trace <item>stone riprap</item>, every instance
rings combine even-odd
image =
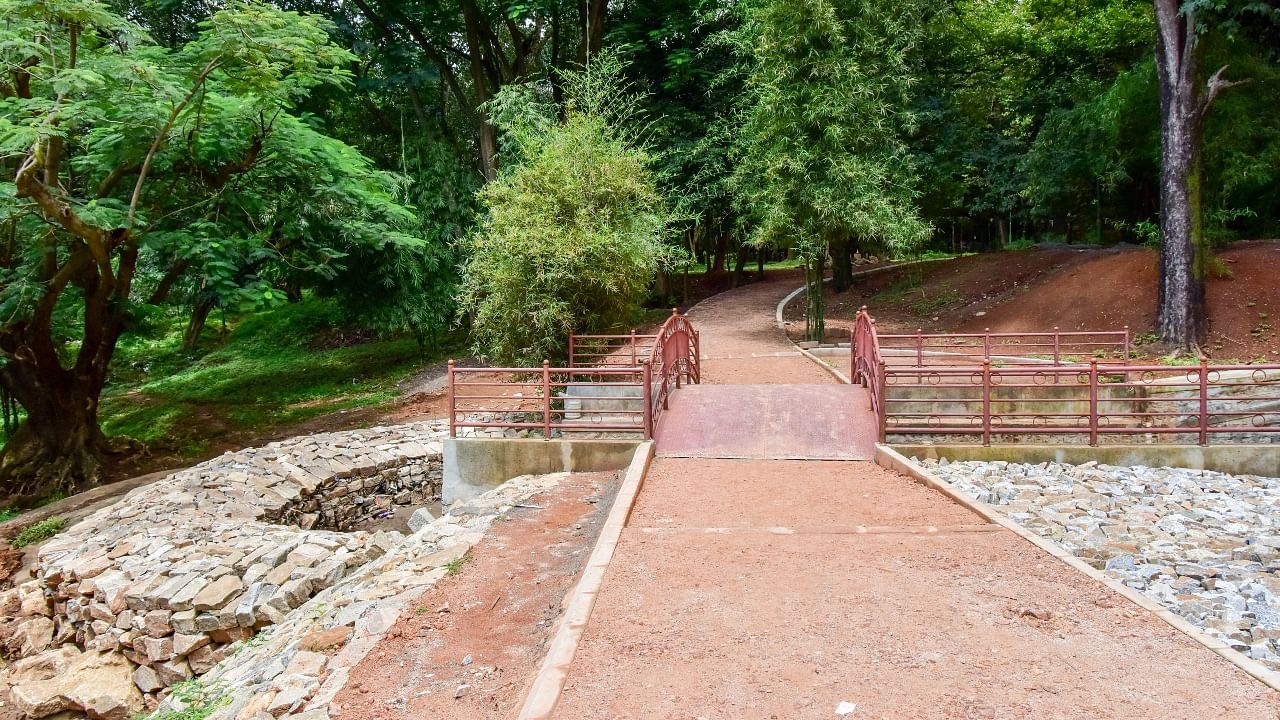
[[[118,502],[91,515],[40,547],[34,579],[0,594],[0,634],[9,658],[21,658],[12,669],[13,701],[32,718],[68,709],[103,717],[126,718],[167,687],[210,670],[228,655],[233,644],[285,619],[308,600],[384,556],[404,539],[398,532],[337,532],[389,513],[393,505],[423,505],[440,495],[442,445],[448,423],[429,422],[307,436],[226,454],[130,492]],[[126,668],[135,692],[117,692],[110,712],[99,712],[63,693],[58,701],[43,693],[82,665],[106,679]]]
[[[266,719],[287,714],[312,720],[322,720],[343,715],[331,702],[347,682],[350,669],[359,663],[396,621],[401,612],[461,562],[497,518],[525,500],[556,486],[567,474],[517,477],[482,495],[451,507],[448,512],[389,549],[387,553],[314,596],[281,621],[238,647],[200,680],[210,701],[218,706],[207,720]],[[181,710],[182,702],[168,698],[160,710]]]
[[[944,460],[915,461],[972,498],[996,506],[1012,520],[1057,543],[1085,561],[1151,597],[1235,649],[1280,671],[1280,478],[1240,475],[1176,468],[1122,467],[1095,464],[1069,465],[1056,463],[950,462]]]

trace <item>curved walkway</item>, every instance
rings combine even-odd
[[[1031,544],[918,483],[868,462],[801,461],[668,456],[659,427],[658,453],[613,557],[554,715],[558,718],[830,718],[854,705],[851,718],[1280,718],[1280,695],[1109,589],[1060,563]],[[752,432],[804,434],[848,386],[836,385],[828,373],[795,352],[772,321],[773,306],[795,283],[783,281],[737,289],[701,304],[691,313],[702,335],[705,380],[720,386],[742,383],[759,398],[768,383],[791,383],[825,392],[785,417],[740,418],[742,407],[702,415],[702,437],[717,440],[719,449],[753,446]],[[700,389],[679,390],[666,423]]]

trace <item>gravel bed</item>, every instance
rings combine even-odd
[[[975,499],[997,507],[1012,520],[1056,542],[1075,555],[1151,597],[1234,648],[1276,670],[1280,670],[1280,478],[1229,474],[1180,468],[1121,467],[1089,463],[1074,465],[1056,463],[952,462],[945,460],[915,461]]]

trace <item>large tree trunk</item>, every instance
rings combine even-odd
[[[830,248],[832,260],[832,287],[835,292],[845,292],[851,287],[853,270],[852,259],[852,249],[853,245],[849,238],[842,236],[832,240]]]
[[[1161,176],[1161,250],[1157,330],[1161,340],[1175,350],[1191,352],[1197,349],[1206,329],[1204,274],[1207,253],[1201,218],[1201,128],[1204,114],[1217,91],[1228,84],[1220,81],[1221,70],[1205,85],[1201,84],[1198,41],[1194,11],[1182,12],[1178,0],[1155,0],[1158,28],[1155,57],[1160,88],[1162,157]]]
[[[70,494],[97,484],[101,478],[101,459],[110,448],[99,427],[97,414],[100,385],[92,378],[77,377],[70,373],[46,373],[37,368],[20,368],[18,362],[5,366],[5,375],[24,377],[35,375],[45,376],[34,392],[14,385],[9,388],[27,412],[27,416],[0,452],[0,483],[6,504],[29,505],[54,493]]]
[[[98,405],[107,370],[122,324],[100,296],[90,298],[86,308],[86,329],[76,365],[69,369],[62,367],[56,354],[40,351],[43,339],[22,337],[43,332],[37,323],[23,326],[8,336],[9,359],[0,369],[0,387],[25,410],[26,416],[0,452],[0,490],[7,504],[26,505],[57,492],[68,494],[96,484],[100,480],[101,460],[110,447],[98,424]]]

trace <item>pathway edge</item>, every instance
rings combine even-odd
[[[1069,553],[1056,543],[1040,536],[1018,524],[989,504],[974,500],[885,444],[877,443],[874,458],[875,463],[890,470],[899,472],[947,496],[984,519],[1004,527],[1063,563],[1121,595],[1131,602],[1148,611],[1188,637],[1234,665],[1242,671],[1272,689],[1280,692],[1280,672],[1276,672],[1205,633],[1183,618],[1173,613],[1156,601],[1096,569]]]
[[[623,530],[627,523],[654,456],[654,441],[645,441],[637,447],[580,579],[569,597],[545,657],[527,692],[516,717],[520,720],[545,720],[553,716],[566,682],[569,669],[585,631],[591,612]]]
[[[954,257],[923,259],[898,263],[888,264],[852,273],[851,277],[854,278],[925,263],[943,262],[955,259]],[[785,329],[784,313],[787,305],[797,297],[805,292],[806,286],[802,285],[791,292],[779,301],[775,309],[775,323],[781,329]],[[832,278],[824,278],[823,283],[830,283]]]

